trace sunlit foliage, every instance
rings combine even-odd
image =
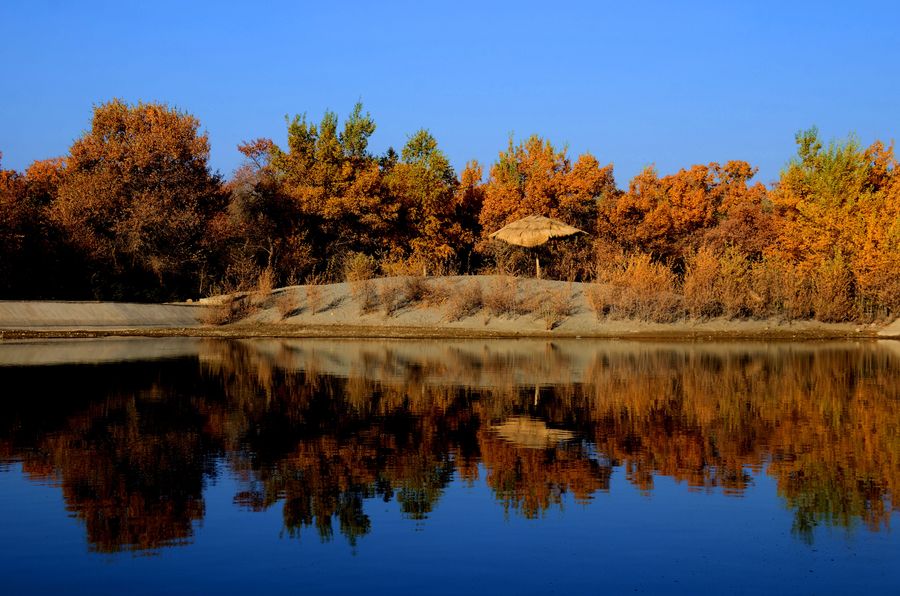
[[[132,106],[118,100],[95,107],[91,127],[71,148],[50,216],[64,231],[67,239],[85,258],[85,272],[99,298],[146,298],[165,299],[197,291],[197,280],[206,260],[203,248],[208,222],[224,208],[219,181],[208,169],[209,145],[207,135],[199,133],[199,123],[196,118],[161,104],[151,103]]]
[[[1,171],[0,180],[0,298],[100,298],[154,300],[233,292],[257,287],[261,278],[278,287],[313,280],[342,281],[346,262],[362,255],[372,264],[371,275],[473,273],[532,274],[536,256],[550,278],[611,283],[603,312],[636,312],[629,293],[649,280],[634,276],[669,269],[663,289],[640,290],[639,301],[657,303],[655,321],[681,316],[817,318],[823,321],[886,321],[900,313],[900,182],[894,150],[878,140],[865,149],[854,139],[824,143],[815,128],[797,133],[797,153],[770,189],[755,180],[756,168],[741,160],[690,166],[666,175],[649,166],[629,181],[627,190],[617,189],[611,164],[605,166],[588,152],[574,157],[537,134],[517,143],[512,139],[489,167],[471,160],[459,174],[427,128],[411,133],[401,149],[375,154],[369,144],[377,128],[374,118],[358,102],[343,120],[329,110],[315,123],[304,114],[288,118],[284,147],[269,138],[252,139],[237,146],[245,161],[225,182],[208,168],[209,142],[195,117],[157,103],[129,105],[117,99],[95,108],[91,127],[62,158],[34,162],[25,173]],[[536,214],[557,218],[588,233],[527,250],[489,239],[489,234],[515,219]],[[682,295],[680,310],[662,295]]]
[[[801,271],[812,276],[818,283],[832,289],[836,276],[843,279],[834,298],[847,303],[845,310],[849,313],[854,304],[864,313],[876,313],[880,309],[897,310],[900,273],[900,198],[896,159],[892,148],[878,142],[863,150],[855,139],[823,145],[815,128],[797,134],[798,153],[783,173],[770,195],[779,215],[777,222],[778,236],[768,251],[797,264]],[[836,318],[846,318],[840,312]]]
[[[695,166],[661,178],[654,168],[647,168],[631,181],[627,192],[612,196],[602,202],[599,210],[598,233],[613,239],[625,249],[647,252],[662,260],[684,258],[688,252],[699,247],[706,235],[723,223],[733,229],[727,240],[749,245],[749,250],[761,250],[752,244],[759,227],[758,221],[764,217],[761,212],[766,192],[761,184],[750,185],[750,181],[756,170],[744,162],[733,161],[721,166],[716,163]],[[741,235],[750,228],[750,235]]]
[[[556,150],[549,141],[537,136],[532,136],[517,145],[510,139],[508,148],[500,153],[497,162],[491,167],[489,178],[484,187],[484,201],[480,218],[481,225],[486,232],[491,232],[516,219],[530,215],[540,215],[561,219],[589,232],[594,230],[597,201],[616,192],[611,165],[601,166],[595,157],[588,153],[581,155],[573,165],[565,150]]]

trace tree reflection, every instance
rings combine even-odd
[[[191,538],[194,524],[204,516],[203,478],[212,473],[212,457],[217,451],[203,431],[204,414],[170,382],[197,368],[176,363],[161,370],[149,365],[126,365],[119,367],[64,367],[56,370],[0,369],[5,387],[16,387],[20,393],[7,403],[0,430],[4,437],[2,458],[21,460],[24,472],[34,479],[59,484],[71,515],[84,522],[90,547],[100,552],[137,551],[186,542]]]
[[[651,492],[659,475],[685,483],[689,489],[741,496],[764,470],[776,480],[779,493],[795,516],[794,532],[809,541],[817,524],[848,527],[861,523],[876,531],[888,523],[900,481],[900,357],[876,345],[746,344],[721,345],[440,343],[240,342],[209,341],[196,358],[98,366],[0,368],[1,386],[15,388],[0,418],[0,460],[17,460],[33,479],[58,483],[71,513],[84,523],[91,548],[101,551],[144,550],[187,542],[204,514],[203,487],[222,461],[243,485],[233,501],[254,512],[280,506],[286,532],[294,537],[311,528],[324,541],[339,533],[352,543],[372,530],[365,503],[374,498],[397,502],[403,515],[412,520],[428,519],[454,477],[475,483],[481,476],[505,510],[531,518],[562,504],[567,493],[580,503],[609,488],[618,469],[638,489]]]

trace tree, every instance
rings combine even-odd
[[[286,193],[269,162],[274,144],[270,139],[257,139],[240,144],[237,148],[247,159],[226,186],[230,196],[228,222],[218,222],[217,231],[224,242],[216,243],[227,251],[222,258],[228,263],[224,285],[231,287],[246,287],[256,282],[262,271],[268,268],[278,284],[295,284],[315,265],[311,247],[307,239],[307,222],[300,208],[300,204]]]
[[[701,244],[705,234],[714,229],[731,214],[735,219],[735,225],[748,215],[742,211],[751,206],[760,211],[765,197],[765,188],[759,184],[750,186],[749,181],[756,172],[746,162],[731,161],[722,166],[717,163],[696,165],[672,175],[660,177],[653,167],[647,168],[631,180],[628,191],[617,195],[609,195],[599,206],[598,234],[613,240],[628,250],[635,250],[652,253],[659,259],[682,258]]]
[[[769,249],[772,254],[796,264],[803,272],[814,274],[830,262],[848,263],[853,276],[853,286],[847,290],[855,293],[860,308],[871,315],[880,307],[895,313],[899,307],[897,279],[900,279],[900,197],[896,158],[892,148],[877,142],[864,150],[854,138],[824,146],[815,127],[797,134],[798,153],[783,172],[771,195],[778,217],[777,242]]]
[[[25,199],[26,187],[24,177],[14,170],[4,170],[0,166],[0,296],[7,297],[14,295],[22,270],[24,247],[27,227],[34,220],[34,215]]]
[[[589,152],[579,156],[574,165],[563,150],[557,151],[550,142],[535,135],[516,146],[511,138],[507,150],[500,153],[498,160],[491,168],[487,183],[483,187],[483,206],[479,218],[482,235],[486,235],[513,221],[529,215],[541,215],[562,220],[587,232],[589,236],[562,243],[551,250],[546,246],[540,249],[550,275],[568,279],[584,278],[590,268],[590,242],[596,230],[598,202],[616,194],[612,163],[603,167]],[[502,270],[517,271],[529,266],[533,259],[522,248],[484,241],[479,244],[479,251],[493,261]]]
[[[404,253],[408,244],[412,256],[420,261],[433,264],[454,260],[465,247],[466,242],[464,229],[457,219],[455,194],[458,183],[453,169],[444,153],[439,149],[435,138],[424,128],[412,135],[402,150],[400,160],[386,176],[386,184],[391,196],[400,206],[401,213],[396,232],[390,241],[395,253]]]
[[[564,150],[558,152],[550,142],[535,135],[516,146],[510,138],[508,149],[500,154],[498,160],[491,168],[488,182],[484,188],[484,203],[479,220],[485,233],[492,232],[512,221],[528,215],[541,215],[557,218],[590,232],[594,231],[597,201],[602,197],[615,192],[612,164],[602,167],[591,154],[581,155],[573,167]]]
[[[476,241],[482,235],[482,229],[479,218],[484,202],[484,186],[482,182],[483,168],[476,160],[470,160],[459,175],[459,180],[454,197],[455,215],[453,219],[458,223],[462,231],[459,243],[463,250],[458,249],[457,252],[462,270],[469,270],[472,265],[470,261]]]
[[[73,259],[58,230],[47,218],[47,207],[55,198],[59,182],[64,172],[64,159],[51,159],[33,162],[24,175],[11,170],[0,170],[0,297],[10,299],[66,298],[77,297],[82,288],[71,272],[78,269],[79,263]]]
[[[326,111],[318,126],[308,122],[305,115],[298,115],[288,122],[288,147],[286,152],[275,145],[271,152],[271,167],[284,192],[296,202],[308,225],[309,239],[323,260],[328,260],[350,251],[373,253],[383,249],[382,242],[393,231],[398,215],[398,207],[389,201],[384,188],[382,164],[368,153],[368,140],[376,126],[367,112],[364,116],[359,102],[345,122],[343,133],[338,134],[338,118],[334,112]]]
[[[191,295],[197,291],[199,274],[206,262],[202,242],[209,222],[224,209],[225,203],[218,176],[211,173],[208,166],[209,146],[207,135],[198,133],[199,121],[192,116],[160,103],[142,103],[132,106],[116,99],[94,108],[91,129],[72,145],[51,217],[65,230],[68,239],[86,258],[96,297],[158,300]]]

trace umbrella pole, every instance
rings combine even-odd
[[[536,257],[535,262],[536,260],[536,273],[537,279],[541,279],[541,271],[540,266],[539,257]]]

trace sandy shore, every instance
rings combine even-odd
[[[402,278],[373,279],[367,289],[373,302],[368,309],[361,309],[360,287],[344,283],[316,286],[293,286],[246,298],[252,306],[234,321],[220,325],[208,324],[224,301],[222,297],[181,304],[131,304],[100,302],[0,302],[0,338],[133,336],[240,337],[355,337],[434,338],[572,337],[692,339],[721,338],[823,339],[832,338],[900,338],[900,319],[890,324],[823,323],[816,321],[740,320],[717,319],[687,320],[664,324],[638,320],[598,318],[587,297],[584,284],[530,279],[510,280],[493,276],[428,278],[426,284],[439,289],[440,301],[409,301],[403,299],[406,281]],[[460,317],[449,303],[474,283],[480,284],[484,298],[512,285],[520,312],[497,315],[484,305]],[[564,297],[567,311],[563,316],[547,305]]]

